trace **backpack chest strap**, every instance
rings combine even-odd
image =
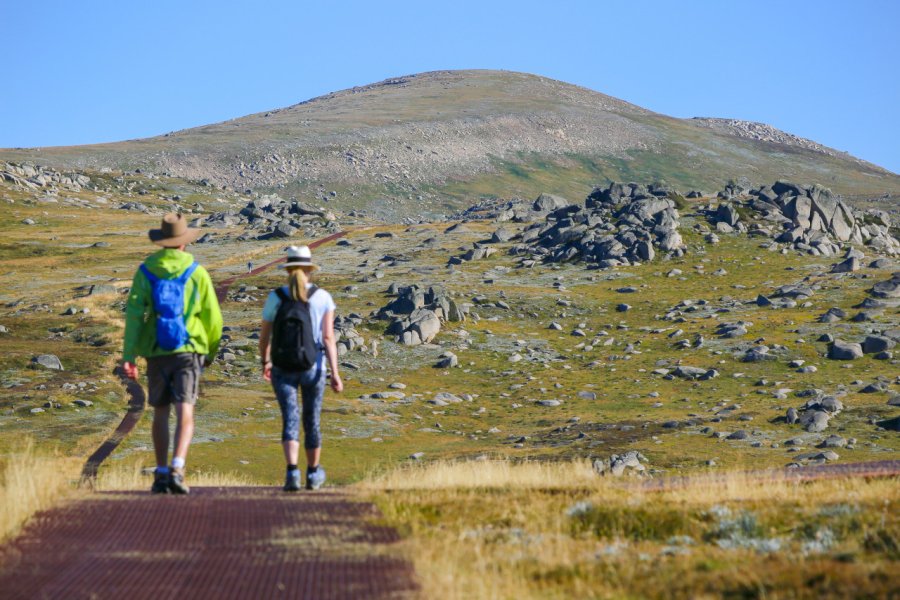
[[[183,284],[190,278],[198,266],[198,263],[192,262],[185,271],[178,276],[171,279]],[[165,278],[162,278],[157,276],[151,272],[145,263],[143,263],[139,266],[141,271],[152,285]]]

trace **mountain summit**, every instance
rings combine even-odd
[[[534,75],[506,71],[472,70],[431,72],[395,78],[322,96],[285,108],[145,139],[98,145],[0,151],[0,159],[36,162],[62,168],[144,170],[240,190],[269,191],[332,202],[342,208],[360,208],[379,198],[396,213],[439,213],[466,205],[481,196],[535,195],[544,190],[583,197],[594,185],[609,180],[664,181],[681,189],[717,189],[729,179],[747,178],[752,184],[784,179],[823,184],[844,195],[868,197],[900,193],[900,176],[872,164],[760,123],[714,118],[678,119],[662,115],[588,89]]]

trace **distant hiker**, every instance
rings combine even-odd
[[[302,398],[302,418],[307,464],[305,488],[318,489],[325,481],[325,472],[319,463],[321,453],[320,418],[326,378],[325,361],[326,356],[331,372],[330,388],[339,393],[344,389],[338,370],[337,353],[333,324],[336,306],[330,294],[309,282],[310,274],[319,268],[312,263],[310,249],[306,246],[287,248],[287,262],[279,267],[287,269],[288,285],[274,290],[270,293],[263,309],[259,346],[264,379],[271,382],[281,410],[283,423],[282,435],[283,449],[288,467],[284,491],[296,491],[300,489],[299,452],[299,428],[301,408],[298,404],[298,387]]]
[[[252,262],[248,262],[247,265],[248,273],[252,273],[253,267],[253,266]]]
[[[222,333],[222,316],[210,276],[184,249],[199,236],[200,230],[189,228],[182,214],[169,213],[163,217],[161,228],[148,231],[150,240],[163,248],[148,257],[135,274],[127,303],[123,355],[123,372],[134,381],[139,376],[135,357],[142,356],[147,358],[148,402],[154,409],[152,433],[157,465],[151,492],[183,494],[190,493],[184,482],[185,461],[194,430],[193,408],[198,396],[198,387],[203,368],[214,361]],[[171,469],[168,464],[170,405],[174,404],[177,420]]]

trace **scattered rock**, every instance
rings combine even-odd
[[[459,364],[458,357],[453,353],[448,351],[440,355],[438,362],[435,365],[436,368],[446,369],[447,368],[457,367]]]
[[[860,261],[857,257],[852,257],[834,265],[831,270],[832,273],[843,273],[854,272],[860,269]]]
[[[863,356],[863,352],[861,344],[857,343],[844,342],[836,340],[829,346],[828,357],[829,359],[838,360],[854,360]]]
[[[895,347],[896,341],[885,336],[868,335],[864,340],[862,344],[862,351],[866,354],[872,354],[889,350]]]
[[[64,371],[65,370],[60,360],[56,355],[48,354],[43,354],[33,357],[31,360],[32,364],[52,370]]]

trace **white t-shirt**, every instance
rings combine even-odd
[[[314,325],[318,323],[318,327],[313,326],[313,332],[314,340],[318,346],[324,347],[323,342],[322,325],[327,312],[336,310],[336,306],[331,295],[326,290],[319,288],[309,299],[310,319]],[[262,316],[263,320],[269,322],[273,322],[277,314],[282,302],[277,293],[273,290],[269,295],[263,309]],[[289,295],[289,289],[286,285],[281,288]],[[307,291],[311,288],[313,284],[307,284]]]

